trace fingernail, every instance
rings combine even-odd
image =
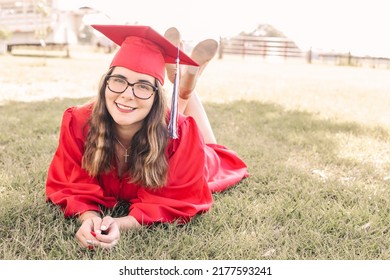
[[[93,231],[90,232],[93,237],[96,237],[96,233]]]
[[[89,250],[94,250],[94,246],[90,245],[88,246]]]
[[[101,230],[104,231],[108,230],[107,229],[107,228],[104,224],[102,227],[101,225]]]

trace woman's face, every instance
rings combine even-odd
[[[107,109],[110,114],[117,125],[123,128],[127,127],[129,128],[138,130],[141,126],[144,119],[148,114],[152,107],[156,93],[153,93],[150,98],[145,100],[135,97],[131,86],[128,86],[126,90],[122,93],[116,93],[110,90],[108,84],[106,84],[105,93],[105,98]],[[155,86],[155,78],[149,75],[136,72],[123,67],[115,67],[111,75],[127,80],[131,84],[138,82],[143,82]],[[110,87],[115,90],[113,86]]]

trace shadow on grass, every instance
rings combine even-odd
[[[387,198],[363,189],[368,181],[375,187],[381,184],[371,173],[371,167],[358,161],[342,159],[338,156],[339,144],[334,136],[340,133],[362,137],[369,137],[389,142],[389,133],[383,128],[368,128],[354,122],[336,122],[321,119],[314,114],[297,111],[287,111],[278,105],[256,102],[239,101],[227,104],[204,104],[219,142],[236,151],[247,162],[251,176],[236,186],[223,193],[215,194],[215,205],[211,211],[182,227],[160,226],[127,234],[115,252],[81,252],[73,238],[78,226],[71,220],[65,220],[57,209],[47,205],[44,200],[45,179],[47,168],[56,147],[62,113],[69,106],[84,103],[89,99],[66,99],[43,102],[23,103],[13,102],[0,107],[0,129],[7,132],[0,135],[0,230],[2,251],[0,259],[59,259],[63,258],[150,259],[254,259],[263,258],[286,259],[350,259],[357,258],[374,259],[389,256],[382,248],[388,248],[389,242],[380,238],[388,231],[388,226],[382,222],[389,214]],[[326,180],[320,176],[313,176],[312,169],[326,167],[343,173],[353,169],[362,176],[350,184],[341,184],[338,179]],[[359,229],[369,221],[377,222],[377,227],[370,233]],[[125,242],[136,242],[137,246],[126,247]]]

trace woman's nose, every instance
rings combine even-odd
[[[132,86],[128,86],[126,90],[122,93],[122,97],[130,99],[134,99],[135,97]]]

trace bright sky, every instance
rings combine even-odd
[[[114,23],[123,23],[149,25],[162,34],[168,27],[175,26],[180,30],[184,39],[197,41],[208,37],[212,37],[217,39],[221,36],[233,36],[242,31],[253,31],[257,25],[263,23],[272,25],[297,43],[303,50],[319,48],[325,50],[350,51],[354,54],[390,57],[390,15],[387,0],[255,0],[113,0],[91,0],[87,1],[73,0],[67,0],[66,4],[77,3],[83,3],[107,14]]]

